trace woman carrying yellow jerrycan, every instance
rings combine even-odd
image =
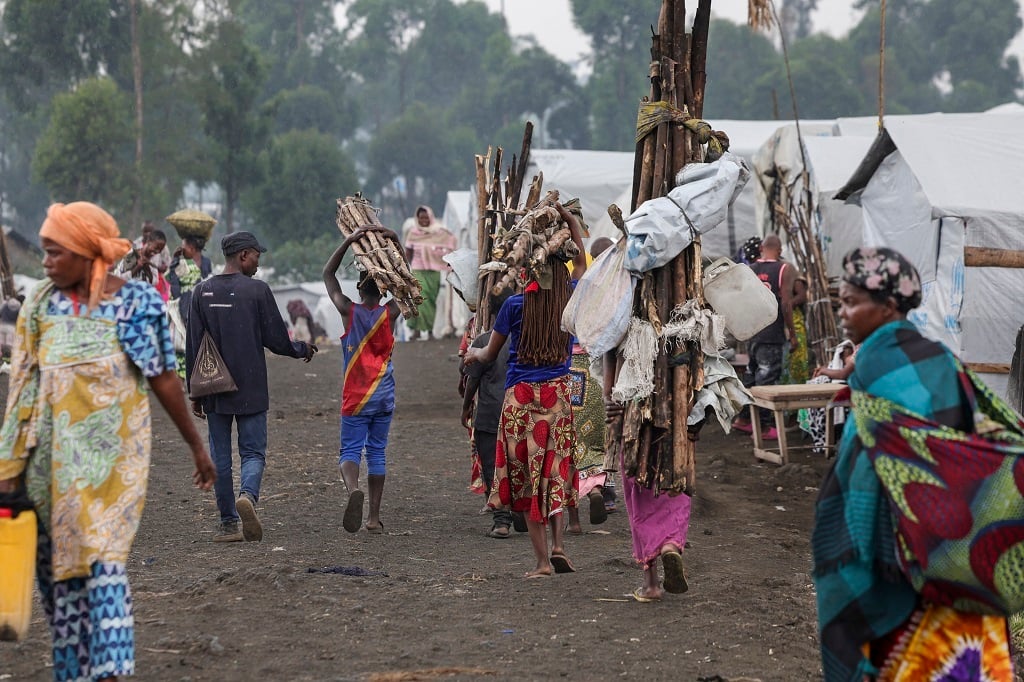
[[[151,419],[147,387],[156,395],[187,443],[195,466],[193,482],[207,491],[215,480],[215,469],[185,403],[163,300],[151,284],[110,276],[107,269],[127,252],[131,243],[120,237],[116,222],[104,209],[88,202],[52,205],[40,230],[45,278],[26,299],[17,322],[7,407],[0,433],[0,495],[25,491],[39,517],[35,568],[42,604],[53,635],[53,672],[55,680],[111,680],[134,672],[134,624],[126,563],[141,517],[150,459]]]

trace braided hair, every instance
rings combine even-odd
[[[539,366],[554,366],[565,362],[568,355],[570,337],[569,333],[561,330],[561,316],[571,295],[568,270],[563,262],[557,258],[549,256],[547,262],[552,274],[551,289],[538,288],[524,293],[521,333],[518,349],[518,360],[524,364]]]

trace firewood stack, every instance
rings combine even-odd
[[[377,232],[367,232],[351,245],[356,261],[374,280],[382,294],[389,293],[395,300],[404,318],[408,319],[418,316],[418,305],[424,301],[419,282],[412,274],[401,250],[401,245]],[[383,227],[375,208],[358,193],[353,196],[337,199],[336,223],[343,236],[348,237],[362,227]]]
[[[525,174],[532,142],[533,123],[527,122],[519,157],[513,156],[505,181],[501,181],[502,148],[498,147],[493,153],[490,148],[485,156],[477,155],[475,159],[478,206],[478,263],[485,264],[492,260],[492,249],[497,231],[513,228],[519,208]],[[489,294],[499,279],[505,274],[503,270],[482,267],[480,271],[480,283],[475,320],[474,335],[490,330],[497,312],[490,309]],[[528,209],[533,207],[539,202],[542,173],[533,178],[524,207]]]
[[[546,197],[526,212],[510,230],[499,229],[493,240],[491,255],[494,260],[482,266],[484,271],[503,273],[489,291],[497,295],[505,288],[528,279],[539,279],[541,271],[550,255],[556,255],[566,262],[578,255],[578,248],[571,238],[571,231],[554,206],[560,197],[558,191],[550,191]]]
[[[659,349],[655,365],[654,391],[649,398],[629,402],[623,414],[606,428],[606,446],[614,452],[623,451],[626,474],[634,476],[641,485],[667,494],[693,493],[695,489],[695,441],[698,434],[686,426],[694,395],[704,385],[701,352],[690,343],[685,351],[670,354],[665,348]],[[692,118],[701,118],[706,78],[705,67],[711,0],[699,0],[691,33],[686,32],[686,9],[684,0],[663,0],[656,33],[652,38],[652,59],[649,69],[651,88],[648,103],[665,103],[665,108],[679,111]],[[692,133],[676,119],[663,120],[637,141],[632,210],[649,199],[665,196],[673,186],[675,174],[686,164],[703,160],[704,150]],[[634,316],[650,322],[657,331],[668,321],[673,308],[692,298],[704,305],[699,238],[669,264],[645,274],[635,291]],[[615,375],[622,368],[622,355],[615,354]]]

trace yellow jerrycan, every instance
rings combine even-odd
[[[0,506],[0,593],[0,641],[16,641],[25,637],[28,631],[31,616],[37,536],[37,520],[34,510],[22,510],[16,514],[9,508]]]

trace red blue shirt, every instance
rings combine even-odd
[[[345,416],[393,412],[395,388],[391,358],[394,345],[394,339],[387,307],[379,305],[374,307],[353,303],[348,328],[341,338],[344,363],[344,374],[341,413]]]

